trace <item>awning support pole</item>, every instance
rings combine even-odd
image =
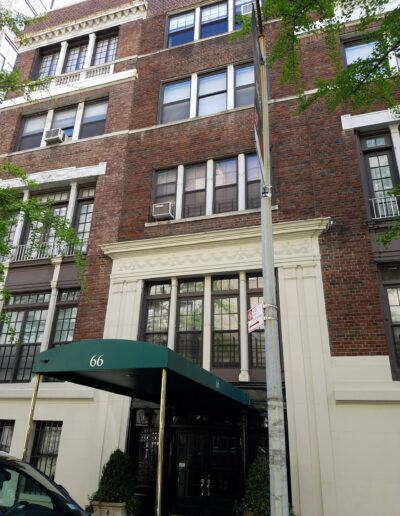
[[[166,398],[167,376],[167,369],[163,368],[162,371],[162,379],[160,399],[159,431],[158,459],[157,462],[157,474],[156,497],[156,516],[161,516],[162,504],[162,489],[163,483],[164,461],[165,428],[166,408]]]
[[[26,460],[28,447],[30,439],[31,429],[32,431],[32,425],[37,396],[41,377],[40,373],[35,375],[35,380],[33,392],[31,400],[30,410],[29,415],[26,432],[24,446],[22,456],[22,460]]]

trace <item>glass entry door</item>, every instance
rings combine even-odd
[[[233,505],[236,499],[240,497],[241,476],[241,455],[239,434],[231,429],[227,431],[176,429],[173,442],[172,483],[172,489],[173,499],[170,514],[183,515],[221,516],[233,514]]]

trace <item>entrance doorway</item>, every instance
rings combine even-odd
[[[240,495],[242,482],[241,473],[241,445],[239,432],[232,429],[175,429],[173,437],[173,449],[170,491],[171,495],[171,507],[170,514],[183,515],[210,516],[225,516],[232,515],[234,502]]]

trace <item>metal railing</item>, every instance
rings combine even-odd
[[[111,63],[108,63],[96,66],[85,69],[70,73],[64,74],[54,79],[53,83],[55,86],[66,85],[89,79],[96,77],[113,74],[114,65]]]
[[[83,240],[78,244],[61,244],[57,242],[43,243],[36,246],[33,246],[29,243],[16,246],[12,249],[10,255],[6,257],[0,257],[1,261],[19,262],[46,259],[58,256],[63,256],[67,257],[72,256],[77,252],[80,252],[84,254],[87,252],[87,240]]]
[[[400,214],[399,204],[400,200],[400,196],[386,196],[384,197],[378,197],[370,199],[372,218],[377,219],[391,218],[398,217]]]

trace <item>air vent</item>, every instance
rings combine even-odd
[[[65,135],[64,131],[60,128],[55,128],[57,129],[51,129],[45,132],[44,141],[48,144],[62,143],[65,139]]]
[[[249,2],[244,4],[241,6],[241,12],[242,16],[251,15],[252,13],[253,6],[253,2]]]
[[[169,202],[165,202],[161,203],[157,203],[153,204],[152,211],[153,218],[157,220],[164,220],[173,219],[175,214],[175,207],[173,203]]]

